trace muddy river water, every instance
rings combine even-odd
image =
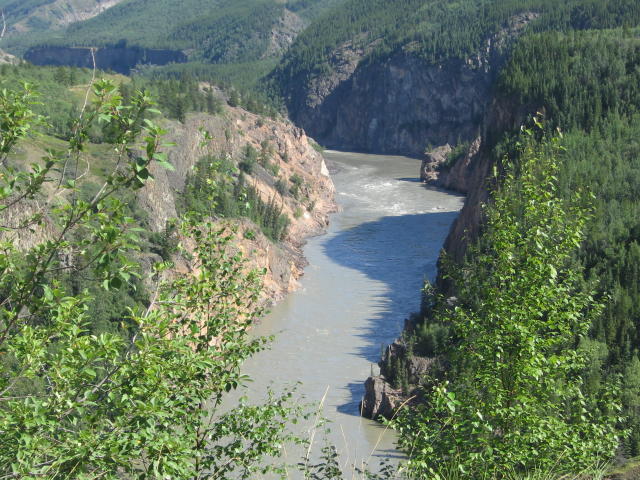
[[[255,330],[257,335],[276,335],[271,348],[257,355],[245,365],[244,372],[252,378],[249,396],[258,399],[270,385],[278,391],[299,381],[298,391],[308,402],[320,402],[324,397],[323,412],[331,423],[330,441],[337,446],[343,462],[351,464],[369,460],[373,465],[381,457],[395,457],[394,435],[377,424],[359,417],[359,404],[364,392],[364,381],[377,367],[382,345],[390,344],[400,334],[405,318],[419,308],[420,292],[424,279],[435,277],[438,255],[450,227],[463,203],[463,197],[426,187],[418,181],[420,162],[410,158],[335,152],[329,151],[324,153],[335,183],[340,212],[332,216],[328,234],[310,239],[304,250],[309,264],[301,281],[301,289],[276,306]]]

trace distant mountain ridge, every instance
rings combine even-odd
[[[124,0],[29,0],[25,1],[13,0],[2,0],[0,4],[0,8],[4,12],[6,23],[6,35],[13,35],[62,29],[71,24],[93,18]]]
[[[99,4],[105,5],[110,2],[113,6],[86,20],[69,24],[64,28],[43,28],[39,34],[7,38],[5,46],[8,50],[23,55],[33,47],[125,47],[178,51],[182,52],[188,57],[188,61],[209,64],[229,64],[278,60],[303,29],[315,18],[331,7],[340,4],[343,0],[188,0],[178,2],[164,0],[105,0]],[[91,1],[96,4],[95,0],[55,0],[71,2]],[[44,0],[31,0],[42,5]]]

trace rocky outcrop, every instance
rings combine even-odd
[[[137,192],[135,208],[145,220],[145,227],[153,233],[165,233],[168,220],[179,216],[177,204],[184,189],[187,177],[198,160],[205,156],[226,157],[235,162],[242,157],[242,150],[249,144],[259,151],[264,146],[269,146],[271,166],[285,183],[294,176],[300,179],[299,196],[281,195],[276,188],[275,175],[257,164],[253,175],[247,175],[247,183],[257,189],[263,200],[276,199],[291,222],[286,238],[281,243],[274,242],[261,233],[260,228],[247,219],[216,220],[221,225],[231,225],[235,233],[234,249],[242,251],[248,262],[248,267],[266,271],[263,278],[262,303],[273,303],[298,287],[298,278],[302,275],[305,261],[300,248],[309,236],[321,233],[328,224],[328,214],[336,209],[334,198],[335,190],[323,158],[312,146],[305,132],[284,119],[274,120],[252,114],[241,109],[228,107],[223,114],[213,116],[205,114],[188,114],[185,123],[166,120],[164,126],[168,132],[165,140],[176,144],[165,149],[175,170],[170,171],[156,165],[151,166],[152,179]],[[60,193],[51,183],[45,183],[42,198],[25,202],[4,210],[0,216],[0,225],[9,227],[8,232],[0,232],[0,241],[9,241],[26,249],[54,237],[58,232],[55,221],[49,218],[50,200]],[[12,167],[20,168],[46,157],[44,147],[29,139],[19,143],[17,155],[11,156]],[[112,162],[104,150],[89,148],[85,153],[87,164],[98,165]],[[143,252],[136,256],[144,272],[150,272],[154,263],[163,260],[153,252]],[[172,259],[176,270],[183,273],[194,270],[187,257],[175,254]],[[97,186],[102,184],[105,178],[96,173],[87,171],[83,181]],[[30,218],[42,216],[42,221],[25,224]],[[205,141],[203,130],[210,132],[213,140]],[[190,239],[180,239],[189,250]]]
[[[15,56],[6,52],[5,51],[0,49],[0,65],[3,64],[17,65],[20,64],[21,60]]]
[[[402,404],[403,398],[402,392],[393,388],[382,376],[376,376],[367,378],[365,385],[365,394],[360,406],[361,415],[366,418],[375,419],[382,417],[389,419],[393,417],[398,407]]]
[[[335,190],[322,155],[314,150],[304,131],[285,120],[273,120],[250,113],[239,108],[228,107],[223,115],[189,114],[184,123],[172,122],[166,126],[169,133],[167,140],[177,145],[168,150],[169,158],[176,170],[172,172],[157,166],[151,170],[155,180],[144,187],[138,195],[138,203],[149,215],[150,227],[157,232],[164,231],[167,221],[178,216],[176,205],[177,199],[184,188],[187,176],[199,159],[208,155],[218,157],[225,156],[236,160],[242,157],[242,151],[248,144],[260,151],[263,145],[270,145],[272,152],[271,161],[278,171],[278,177],[286,182],[295,175],[302,180],[299,200],[290,195],[281,195],[277,190],[274,175],[259,165],[247,181],[257,189],[265,201],[276,198],[284,213],[292,221],[283,244],[276,244],[260,234],[260,229],[247,220],[239,221],[236,246],[246,254],[252,267],[267,270],[263,292],[265,301],[277,301],[298,287],[297,280],[302,274],[305,263],[301,248],[307,238],[322,232],[328,224],[328,214],[336,209],[334,198]],[[208,131],[213,139],[204,143],[203,131]]]
[[[127,75],[138,65],[164,65],[172,63],[183,63],[187,61],[187,57],[182,51],[149,49],[138,47],[123,47],[90,48],[86,47],[33,47],[26,52],[24,56],[25,60],[35,65],[46,66],[69,66],[85,68],[92,68],[94,64],[94,59],[91,54],[93,49],[96,67],[103,70],[110,70]]]
[[[285,8],[283,14],[273,28],[272,28],[267,49],[262,58],[279,57],[284,53],[294,41],[300,32],[304,29],[306,25],[303,19],[298,15]]]
[[[460,140],[471,141],[476,138],[491,102],[494,81],[505,59],[506,46],[537,16],[531,12],[515,16],[499,33],[488,39],[483,50],[465,59],[453,59],[435,65],[415,56],[411,45],[381,60],[371,60],[367,56],[375,47],[376,39],[355,39],[342,45],[333,52],[328,62],[328,69],[308,79],[295,77],[286,88],[287,104],[292,118],[315,138],[327,147],[382,153],[421,156],[427,145],[457,144]]]
[[[385,418],[390,419],[394,417],[400,407],[407,406],[412,406],[423,401],[423,394],[421,389],[426,383],[426,379],[435,374],[441,367],[441,363],[438,358],[414,355],[402,339],[398,339],[386,349],[384,357],[379,363],[381,374],[369,377],[365,383],[365,393],[360,405],[362,416],[372,419]],[[393,388],[400,383],[404,384],[404,388]],[[404,330],[413,328],[408,322]],[[403,382],[398,381],[401,374],[404,378]]]
[[[440,65],[431,65],[407,52],[400,52],[383,62],[357,66],[353,74],[342,80],[361,52],[340,53],[336,58],[347,64],[334,76],[313,79],[303,104],[289,104],[292,118],[322,144],[330,147],[372,152],[418,156],[422,154],[427,144],[455,143],[459,138],[468,139],[475,135],[486,108],[493,79],[493,70],[457,60]]]
[[[475,139],[466,155],[453,165],[446,171],[441,173],[434,184],[441,187],[456,190],[467,194],[466,201],[459,215],[454,222],[444,244],[444,248],[449,256],[456,261],[461,261],[466,253],[468,245],[476,239],[482,223],[482,205],[489,201],[489,193],[492,187],[494,168],[501,168],[496,163],[497,159],[493,153],[493,148],[505,132],[514,131],[526,122],[528,117],[537,111],[538,106],[530,105],[525,105],[515,109],[508,98],[494,98],[483,121],[479,137]],[[438,278],[440,286],[444,287],[443,280]]]
[[[39,31],[44,29],[57,30],[76,22],[87,20],[96,16],[121,2],[123,0],[51,0],[32,7],[24,6],[24,3],[7,6],[5,14],[9,20],[7,35],[26,33],[35,30]],[[17,17],[18,21],[11,21]]]
[[[474,183],[476,175],[476,168],[482,145],[482,137],[477,137],[462,154],[459,158],[452,158],[453,151],[448,144],[425,153],[425,157],[423,160],[420,171],[420,177],[421,181],[449,190],[467,194]]]
[[[436,176],[432,182],[439,187],[467,194],[475,177],[475,168],[482,145],[482,137],[477,137],[470,145],[464,154],[454,163],[447,166],[447,168],[443,168],[438,171]]]
[[[439,177],[439,172],[448,161],[453,149],[447,144],[433,150],[426,152],[420,170],[420,180],[427,183],[435,182]]]

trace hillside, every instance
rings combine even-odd
[[[283,96],[292,118],[322,143],[332,147],[383,153],[421,155],[427,146],[472,140],[489,105],[493,83],[509,50],[509,45],[527,30],[536,31],[615,27],[624,24],[635,25],[640,17],[640,8],[635,1],[607,2],[579,0],[566,2],[521,0],[514,1],[456,2],[405,0],[378,2],[351,0],[316,21],[300,35],[273,74],[272,80]]]
[[[396,402],[413,389],[406,384],[427,373],[427,379],[442,375],[437,359],[447,358],[455,348],[455,341],[448,337],[451,326],[445,319],[448,300],[472,305],[475,300],[465,297],[463,282],[455,281],[457,268],[464,264],[469,278],[474,278],[473,260],[465,254],[493,246],[485,245],[483,204],[491,202],[496,173],[503,170],[505,156],[518,159],[521,146],[520,125],[530,125],[530,116],[540,111],[548,136],[558,127],[563,133],[557,178],[557,190],[562,198],[569,199],[581,190],[594,194],[593,213],[573,262],[583,268],[583,288],[595,287],[595,298],[604,303],[604,312],[592,320],[588,337],[579,341],[580,352],[589,359],[582,373],[585,379],[582,391],[590,398],[596,398],[612,383],[618,385],[625,418],[623,425],[632,432],[623,442],[623,454],[633,456],[640,454],[638,404],[638,332],[640,328],[637,272],[640,266],[638,254],[638,197],[635,193],[640,186],[638,175],[637,125],[640,100],[637,89],[640,45],[637,28],[612,29],[533,33],[522,37],[496,77],[492,97],[473,137],[467,142],[444,140],[459,148],[442,147],[432,151],[423,164],[423,175],[435,174],[435,184],[468,193],[467,202],[446,243],[448,261],[443,263],[437,289],[426,291],[423,311],[413,319],[403,340],[393,345],[381,363],[384,373],[393,385],[384,387],[379,378],[368,381],[367,409]],[[600,413],[603,406],[594,400],[589,408]],[[618,374],[622,382],[616,384]]]
[[[342,0],[243,0],[239,1],[221,0],[190,0],[178,3],[161,0],[128,0],[87,21],[76,23],[61,31],[6,39],[5,45],[9,50],[25,55],[31,62],[42,65],[53,64],[88,66],[88,60],[76,60],[73,53],[82,54],[76,50],[66,52],[67,59],[60,58],[61,53],[53,47],[79,47],[118,48],[114,55],[124,57],[135,49],[166,51],[169,57],[156,59],[137,57],[130,59],[123,58],[111,65],[100,64],[100,68],[110,68],[124,74],[138,64],[147,63],[157,65],[189,62],[197,65],[220,64],[243,64],[245,71],[257,77],[261,72],[271,68],[310,21]]]
[[[115,202],[144,238],[134,257],[147,275],[153,263],[166,261],[165,279],[207,275],[197,262],[204,240],[176,230],[173,219],[207,222],[229,235],[234,253],[245,252],[249,265],[267,272],[260,296],[262,304],[280,298],[295,287],[304,261],[299,249],[307,236],[321,232],[333,207],[334,188],[317,146],[424,158],[417,176],[430,185],[468,194],[463,212],[451,229],[434,286],[426,282],[420,311],[406,321],[402,337],[383,350],[379,373],[367,379],[361,413],[372,418],[392,418],[415,478],[593,478],[583,472],[597,464],[640,456],[640,3],[637,0],[126,0],[87,20],[59,30],[44,26],[42,34],[9,36],[2,45],[34,62],[58,67],[0,65],[2,82],[15,89],[25,79],[40,85],[46,102],[18,105],[51,118],[37,136],[22,139],[0,167],[23,182],[27,209],[1,209],[0,245],[5,231],[20,230],[25,235],[11,239],[14,256],[60,231],[51,213],[36,211],[39,204],[55,203],[55,195],[68,196],[70,210],[93,198],[122,160],[133,177],[125,182],[127,194]],[[118,85],[111,93],[121,105],[100,113],[110,121],[82,132],[86,148],[76,154],[75,174],[63,163],[59,186],[69,194],[37,190],[42,179],[23,174],[78,137],[77,121],[95,58],[99,68],[138,74],[133,77],[101,72]],[[125,276],[126,287],[121,295],[102,291],[94,277],[26,276],[80,296],[81,287],[91,292],[91,332],[122,332],[134,307],[145,309],[150,304],[145,283]],[[145,145],[154,163],[148,168],[138,146],[114,155],[124,134],[144,125],[144,118],[167,129],[166,157]],[[118,125],[118,116],[134,110],[137,88],[156,96],[162,113],[149,112]],[[82,232],[68,242],[79,247],[69,254],[62,243],[54,260],[64,270],[74,271],[73,255],[87,255]],[[234,331],[235,316],[243,318],[244,303],[238,299],[216,338],[208,338],[202,348],[216,347],[219,339]],[[39,283],[24,294],[47,307],[54,296]],[[156,337],[174,340],[189,329],[199,339],[198,327],[183,315],[184,329]],[[91,220],[105,231],[91,230],[92,238],[110,238],[107,216]],[[31,316],[20,302],[5,307],[9,319]],[[219,88],[213,80],[223,78],[239,88]],[[20,259],[6,268],[22,276]],[[38,226],[30,230],[21,226],[25,215]],[[223,280],[243,269],[224,267]],[[130,258],[117,257],[127,275]],[[185,342],[186,355],[193,353],[194,339]],[[276,107],[282,99],[291,121]],[[223,378],[229,370],[223,364],[216,373]],[[15,345],[12,356],[29,350]]]
[[[6,20],[6,27],[5,35],[12,36],[27,34],[31,35],[46,31],[62,29],[73,23],[87,20],[98,15],[113,6],[121,2],[122,0],[33,0],[26,2],[11,0],[3,0],[0,5]]]
[[[307,237],[321,232],[328,223],[327,214],[334,209],[332,184],[321,156],[312,146],[302,131],[283,119],[274,119],[227,105],[225,96],[219,89],[203,84],[177,84],[179,90],[172,90],[168,84],[148,85],[146,87],[164,93],[161,106],[167,114],[157,119],[170,133],[167,140],[176,144],[165,152],[175,169],[168,172],[159,167],[152,172],[155,180],[128,201],[133,216],[146,233],[145,264],[160,259],[175,261],[178,269],[190,269],[188,260],[167,252],[167,226],[171,220],[183,216],[188,209],[205,218],[230,219],[239,225],[237,247],[243,249],[255,267],[265,268],[268,273],[261,296],[265,303],[276,302],[295,289],[304,264],[301,247]],[[59,149],[72,134],[72,121],[78,114],[91,74],[83,70],[4,65],[0,74],[5,85],[16,87],[21,79],[31,81],[46,98],[57,99],[37,105],[39,112],[52,119],[43,135],[20,142],[16,155],[9,159],[14,167],[23,168],[45,156],[48,148]],[[92,129],[87,158],[91,170],[83,188],[82,196],[91,195],[102,181],[112,162],[112,155],[104,145],[110,134],[107,127]],[[187,94],[202,101],[201,113],[194,113],[195,104],[183,103],[181,121],[176,119],[175,102]],[[136,85],[128,77],[108,75],[109,79],[120,83],[125,97],[132,95]],[[241,208],[240,197],[247,195],[249,203]],[[214,187],[202,189],[202,185],[215,180]],[[212,138],[203,142],[203,130]],[[15,212],[5,211],[16,222]],[[21,239],[29,245],[37,240]]]

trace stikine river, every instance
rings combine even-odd
[[[323,402],[323,414],[330,422],[329,441],[335,445],[347,470],[366,461],[375,466],[383,458],[397,458],[394,434],[377,423],[360,417],[359,404],[364,392],[364,381],[373,371],[377,374],[381,348],[399,336],[406,318],[419,308],[421,288],[425,278],[435,278],[438,256],[446,236],[464,201],[462,196],[426,187],[418,180],[420,161],[411,158],[326,151],[325,156],[336,187],[340,212],[332,215],[330,227],[325,235],[310,239],[304,250],[309,264],[301,281],[301,289],[276,306],[254,331],[258,335],[276,335],[270,349],[260,353],[245,364],[244,372],[253,379],[245,393],[252,399],[259,400],[270,385],[277,391],[299,382],[297,392],[310,402]],[[324,443],[318,432],[315,439],[317,451]],[[300,458],[290,458],[292,464]]]

